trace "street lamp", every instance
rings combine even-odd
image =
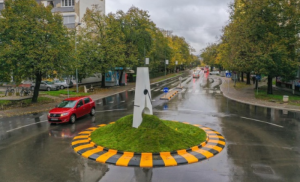
[[[77,42],[76,38],[77,30],[77,26],[80,26],[81,24],[79,21],[75,27],[75,55],[77,52]],[[78,94],[78,71],[76,66],[76,91]]]

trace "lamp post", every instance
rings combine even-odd
[[[75,55],[77,52],[77,42],[76,38],[77,30],[77,26],[81,25],[80,21],[78,24],[77,22],[77,25],[75,27]],[[78,94],[78,71],[76,66],[76,91]]]

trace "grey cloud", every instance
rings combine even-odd
[[[115,12],[118,10],[122,10],[126,12],[132,5],[149,12],[151,20],[160,28],[173,31],[173,33],[179,36],[185,37],[186,41],[190,43],[196,50],[196,54],[199,54],[201,49],[205,48],[208,43],[217,42],[217,37],[221,37],[221,30],[223,26],[225,26],[229,19],[229,3],[233,2],[233,0],[160,0],[128,0],[124,1],[117,0],[106,1],[106,13]]]

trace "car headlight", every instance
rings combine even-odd
[[[50,117],[50,113],[48,113],[49,118]]]
[[[62,112],[61,117],[64,116],[66,116],[70,113],[63,113]]]

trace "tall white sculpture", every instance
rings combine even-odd
[[[138,67],[137,69],[136,82],[135,95],[134,104],[133,123],[133,127],[138,128],[142,122],[142,115],[143,113],[153,115],[151,99],[151,92],[150,87],[149,72],[148,67]]]

